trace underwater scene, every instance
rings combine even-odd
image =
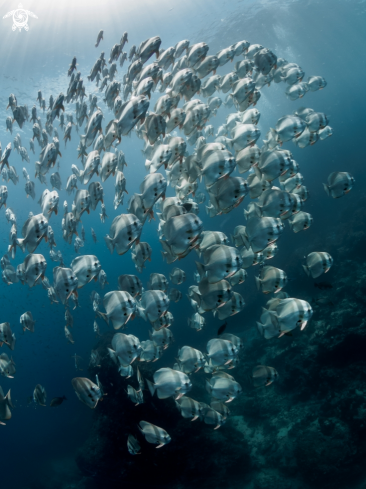
[[[0,417],[1,487],[12,489],[225,489],[366,489],[366,272],[365,153],[366,3],[362,0],[134,0],[1,1],[0,62],[0,259]]]

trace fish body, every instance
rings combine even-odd
[[[298,327],[302,330],[304,329],[307,323],[312,318],[313,311],[309,303],[299,299],[291,298],[287,298],[279,301],[279,302],[275,309],[270,311],[270,318],[273,324],[277,329],[279,336],[289,332]]]
[[[88,190],[82,189],[83,190],[78,190],[76,191],[72,207],[72,211],[75,217],[76,221],[80,221],[82,216],[84,212],[90,213],[89,206],[90,208],[91,202],[91,198]]]
[[[40,199],[38,203],[39,203],[42,209],[42,212],[44,216],[48,219],[50,218],[53,212],[54,212],[56,216],[58,214],[58,210],[59,196],[57,191],[49,191],[47,188],[42,194]]]
[[[64,396],[60,397],[56,397],[52,399],[50,403],[50,407],[56,407],[60,406],[63,402],[65,400],[67,400],[68,399]]]
[[[58,267],[53,268],[53,279],[54,283],[53,287],[57,295],[60,299],[64,305],[67,300],[72,294],[77,295],[78,280],[72,269],[68,268]]]
[[[85,131],[85,135],[81,136],[81,141],[86,147],[90,147],[93,143],[96,137],[97,133],[101,131],[101,126],[103,118],[103,114],[99,108],[92,115],[89,119]]]
[[[178,268],[173,268],[170,273],[169,275],[170,281],[174,284],[179,285],[185,281],[186,279],[186,273],[182,270]]]
[[[107,314],[99,313],[107,322],[111,319],[113,327],[117,330],[124,327],[129,320],[134,318],[137,306],[135,299],[126,291],[113,291],[106,294],[103,300],[103,304]]]
[[[120,364],[124,366],[129,366],[137,358],[138,358],[142,350],[142,348],[139,339],[133,335],[126,335],[122,333],[116,333],[112,339],[112,347],[114,354],[117,358]]]
[[[302,265],[306,273],[313,278],[317,278],[324,273],[327,273],[333,264],[333,259],[329,253],[323,252],[313,252],[306,256],[306,265]]]
[[[33,394],[33,401],[41,406],[46,406],[46,399],[47,397],[45,388],[39,384],[35,387]]]
[[[168,253],[167,257],[172,257],[174,262],[174,257],[185,256],[196,244],[196,242],[203,228],[202,221],[194,214],[189,213],[173,217],[172,217],[163,225],[163,233],[166,241],[160,241],[166,253]]]
[[[188,324],[190,327],[199,331],[205,326],[206,322],[205,318],[202,316],[197,312],[196,312],[189,318],[188,319]]]
[[[265,366],[261,365],[257,365],[259,366],[254,367],[252,371],[251,379],[254,387],[268,386],[279,378],[279,374],[278,374],[277,370],[272,367]]]
[[[171,438],[167,432],[163,429],[151,423],[144,421],[140,421],[139,428],[142,434],[144,435],[147,442],[159,445],[155,448],[159,448],[167,444],[171,441]]]
[[[1,347],[4,343],[5,344],[12,350],[14,350],[16,341],[15,335],[12,331],[10,325],[10,323],[6,322],[0,324],[0,345]]]
[[[99,386],[95,384],[88,378],[77,377],[72,379],[71,383],[79,400],[85,404],[89,407],[93,409],[97,406],[98,401],[102,398],[103,395]]]
[[[178,363],[183,373],[190,374],[196,372],[205,365],[206,360],[202,352],[189,346],[183,346],[178,352]]]
[[[223,372],[216,372],[209,381],[206,381],[206,390],[210,393],[213,398],[226,402],[230,402],[242,393],[242,389],[239,383],[234,380],[233,377]]]
[[[81,255],[83,256],[76,257],[71,263],[70,267],[77,279],[78,284],[78,288],[82,288],[82,287],[90,282],[94,279],[95,281],[98,279],[98,275],[101,269],[101,265],[98,259],[95,255]]]
[[[38,284],[37,283],[41,278],[43,279],[47,267],[47,263],[43,255],[37,254],[32,253],[32,254],[27,255],[22,265],[23,273],[23,278],[30,288]]]
[[[165,399],[172,396],[176,396],[180,398],[190,390],[192,386],[188,376],[184,373],[179,371],[168,368],[161,368],[155,372],[153,377],[154,383],[148,381],[148,386],[152,396],[156,393],[159,399]]]
[[[193,298],[199,305],[199,309],[197,312],[203,313],[221,307],[231,298],[232,294],[230,284],[226,280],[222,280],[211,285],[206,277],[200,280],[199,285],[194,292]]]
[[[169,307],[170,301],[166,294],[162,291],[158,290],[151,290],[143,292],[141,301],[140,306],[142,309],[143,317],[145,316],[150,322],[154,322],[158,320],[162,315],[166,314]]]
[[[122,214],[114,219],[111,226],[109,236],[108,234],[105,238],[106,245],[112,254],[115,248],[119,256],[127,252],[131,248],[134,243],[138,244],[142,229],[142,225],[135,215],[131,214]]]
[[[231,341],[223,339],[218,339],[214,338],[207,343],[207,355],[209,359],[211,365],[215,367],[226,365],[230,363],[236,357],[238,353],[238,349]]]
[[[216,283],[223,279],[229,278],[237,272],[242,267],[242,259],[239,252],[235,248],[225,245],[220,244],[212,246],[202,253],[205,264],[196,263],[199,272],[202,278],[207,277],[208,282],[212,284]]]
[[[120,275],[118,278],[118,284],[119,290],[128,292],[131,296],[135,298],[140,295],[141,295],[143,288],[141,280],[136,276],[134,275]]]
[[[143,95],[139,95],[139,96],[131,98],[126,104],[119,119],[114,121],[113,122],[116,131],[119,139],[120,138],[129,134],[138,121],[144,119],[149,106],[149,102],[147,97]]]
[[[21,231],[23,238],[17,239],[17,245],[21,248],[23,252],[27,249],[28,253],[33,253],[36,249],[43,238],[47,239],[48,220],[43,214],[39,214],[28,218],[24,224]]]
[[[223,320],[236,314],[242,311],[245,305],[243,297],[238,292],[233,292],[231,298],[223,306],[218,308],[217,310],[213,311],[214,315],[218,317],[219,320]],[[230,283],[233,287],[232,281],[230,279]]]
[[[328,183],[323,185],[325,190],[328,195],[334,198],[339,198],[348,193],[352,188],[354,184],[355,180],[351,174],[347,172],[332,172],[328,177]]]
[[[259,277],[256,277],[256,282],[258,290],[259,290],[266,294],[271,293],[277,293],[286,285],[287,281],[287,276],[285,272],[277,268],[269,266],[264,266],[261,270]]]

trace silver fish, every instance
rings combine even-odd
[[[142,297],[139,308],[141,316],[146,320],[153,322],[157,321],[161,316],[165,314],[169,307],[170,302],[169,299],[164,292],[158,290],[149,291],[143,292]]]
[[[0,423],[1,425],[5,425],[5,424],[2,420],[7,420],[11,419],[12,413],[11,415],[11,410],[12,409],[9,409],[14,407],[11,400],[10,388],[8,392],[4,397],[4,393],[0,385]]]
[[[87,378],[77,377],[73,378],[71,382],[76,394],[80,401],[87,405],[89,407],[93,409],[95,408],[98,402],[102,397],[102,393],[100,387]]]
[[[93,280],[97,281],[99,273],[101,269],[101,265],[98,259],[95,255],[81,255],[83,256],[76,257],[71,263],[70,267],[75,275],[77,279],[78,283],[78,288],[81,288]]]
[[[192,386],[188,376],[184,373],[179,371],[168,368],[161,368],[155,372],[153,377],[154,383],[147,380],[147,383],[152,396],[156,393],[159,399],[165,399],[172,396],[177,396],[176,399],[180,398],[190,390]]]
[[[36,321],[33,318],[31,311],[28,311],[26,312],[20,316],[20,324],[22,324],[23,331],[29,330],[30,332],[34,332],[34,326]]]
[[[324,188],[328,195],[334,198],[339,198],[348,193],[349,193],[353,186],[355,181],[354,177],[348,172],[332,172],[328,177],[328,184],[323,184]]]
[[[53,285],[55,292],[58,296],[64,305],[71,294],[77,295],[78,280],[71,268],[54,267],[53,272],[53,277],[54,285]]]
[[[134,298],[141,294],[143,289],[142,284],[140,280],[137,276],[133,275],[120,275],[118,278],[118,284],[119,290],[128,292]]]
[[[144,264],[146,260],[151,261],[151,258],[152,250],[150,246],[147,242],[140,242],[139,244],[135,245],[134,249],[132,251],[131,257],[133,262],[134,262],[137,269],[140,273],[142,272],[143,268],[145,268]]]
[[[127,388],[127,394],[129,398],[135,405],[136,406],[143,403],[144,402],[142,390],[136,391],[132,386],[128,385]]]
[[[266,294],[271,293],[277,293],[286,285],[287,281],[287,276],[284,271],[274,267],[266,266],[261,269],[259,277],[255,277],[256,282],[258,290],[259,290]]]
[[[142,229],[142,225],[135,215],[131,214],[122,214],[114,219],[111,226],[109,235],[105,235],[105,241],[110,252],[113,253],[115,247],[118,254],[121,255],[127,252],[131,248],[134,243],[138,244]]]
[[[329,253],[323,252],[313,252],[306,256],[306,265],[302,265],[306,273],[313,278],[317,278],[324,273],[327,273],[333,264],[333,259]]]
[[[163,429],[151,423],[144,421],[140,421],[139,428],[141,432],[145,437],[146,441],[155,444],[159,445],[155,448],[159,448],[167,444],[171,441],[171,438],[167,432]]]
[[[15,335],[12,331],[10,325],[10,323],[6,322],[0,324],[0,345],[1,347],[4,343],[12,350],[14,350],[16,340]]]
[[[43,238],[47,241],[47,236],[48,220],[43,214],[39,214],[28,218],[24,224],[21,231],[23,238],[17,240],[17,243],[24,253],[27,248],[28,253],[33,253],[36,249]]]
[[[277,370],[271,367],[260,365],[257,366],[252,369],[251,379],[254,387],[268,386],[279,378],[279,374],[278,374]]]
[[[206,322],[206,321],[203,316],[196,312],[196,313],[191,316],[193,317],[188,318],[188,324],[190,327],[199,331],[205,326]]]
[[[37,384],[34,390],[33,395],[33,401],[41,406],[46,406],[46,400],[47,396],[45,388],[39,384]]]
[[[230,278],[232,276],[242,267],[242,259],[239,252],[235,248],[221,244],[219,245],[213,245],[202,253],[205,264],[202,264],[196,261],[196,265],[202,279],[206,277],[210,284],[214,284],[224,279]]]
[[[133,363],[136,358],[138,358],[142,350],[140,342],[138,338],[132,335],[126,335],[122,333],[116,333],[112,339],[112,349],[109,351],[120,364],[124,366],[128,366]]]
[[[53,211],[54,212],[56,216],[58,214],[58,210],[59,196],[57,191],[50,191],[46,189],[42,194],[39,201],[38,202],[41,206],[43,215],[47,218],[49,219],[51,216]]]
[[[169,275],[170,281],[174,284],[179,285],[183,283],[186,279],[186,273],[182,270],[178,268],[173,268],[170,273]]]
[[[136,438],[132,435],[130,435],[132,434],[128,435],[127,443],[127,447],[129,452],[131,455],[135,455],[140,454],[140,451],[141,447],[139,443]]]
[[[106,313],[97,312],[108,324],[110,319],[115,330],[124,327],[129,320],[134,318],[137,306],[135,299],[126,291],[113,291],[108,293],[104,296],[103,303]]]

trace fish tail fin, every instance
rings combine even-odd
[[[197,269],[201,279],[203,278],[206,272],[205,267],[205,265],[201,264],[202,263],[196,261],[195,264],[196,262]]]
[[[146,380],[147,384],[150,392],[152,396],[154,396],[156,388],[155,384],[154,384],[150,381],[147,379]]]
[[[167,257],[168,253],[162,250],[161,249],[161,253],[162,255],[163,261],[167,261]]]
[[[8,253],[11,253],[11,258],[13,259],[15,258],[16,250],[16,246],[14,245],[9,245],[8,248]]]
[[[5,397],[7,403],[9,407],[14,408],[14,406],[11,399],[11,391],[10,388]]]
[[[258,331],[262,337],[263,335],[264,337],[264,327],[262,323],[258,322],[256,322]]]
[[[303,268],[308,276],[310,276],[310,272],[307,266],[306,265],[302,265],[303,267]]]
[[[19,247],[20,247],[23,252],[25,252],[26,248],[26,246],[25,239],[17,239],[17,243]]]
[[[137,315],[146,321],[147,321],[147,317],[145,311],[141,306],[137,306],[136,311],[136,315]]]
[[[261,290],[261,280],[257,277],[255,277],[255,279],[256,285],[258,290]]]
[[[111,253],[112,254],[113,254],[114,246],[113,240],[111,239],[109,235],[106,235],[104,238],[107,246],[109,250]]]
[[[96,310],[96,314],[101,318],[108,324],[109,324],[109,316],[108,318],[107,314],[103,313],[98,310],[97,312]]]
[[[168,264],[173,263],[177,258],[172,252],[171,248],[170,247],[166,241],[160,240],[159,240],[164,250],[162,253],[163,259],[165,258]]]
[[[324,189],[326,192],[328,196],[330,196],[330,192],[329,187],[325,184],[323,184]]]
[[[117,364],[119,363],[118,361],[118,357],[115,351],[110,348],[107,348],[109,355],[113,362]]]
[[[250,251],[251,245],[250,247],[250,243],[247,237],[243,235],[242,238],[244,244],[248,251],[249,249]]]
[[[206,380],[206,389],[211,395],[212,391],[212,387],[210,383],[208,383],[210,382]]]
[[[233,144],[233,139],[226,138],[226,144],[231,148],[229,149],[233,149],[233,146],[234,142]]]
[[[148,171],[150,171],[151,164],[151,160],[146,159],[145,164],[145,169]]]
[[[262,180],[262,173],[260,169],[259,168],[257,163],[255,163],[252,168],[253,168],[256,175],[259,180]]]

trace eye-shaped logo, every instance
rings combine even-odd
[[[24,10],[22,5],[21,2],[18,6],[18,9],[8,12],[3,18],[7,18],[11,16],[13,17],[13,21],[12,30],[15,31],[18,27],[19,31],[21,31],[23,27],[27,32],[29,30],[28,21],[28,16],[35,18],[38,18],[34,13],[27,10]]]

